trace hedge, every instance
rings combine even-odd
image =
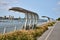
[[[13,32],[7,33],[3,35],[0,35],[0,40],[36,40],[36,38],[40,36],[47,30],[48,30],[48,26],[52,26],[50,25],[55,23],[49,23],[46,25],[47,24],[34,28],[36,29],[25,30],[21,30]]]

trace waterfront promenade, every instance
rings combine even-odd
[[[58,22],[53,26],[55,27],[48,28],[50,29],[46,31],[42,36],[37,39],[38,40],[60,40],[60,22]]]

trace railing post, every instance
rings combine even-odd
[[[5,32],[6,34],[6,27],[4,27],[3,35]]]
[[[34,28],[34,23],[35,19],[34,18],[34,13],[33,16],[33,30]]]
[[[14,31],[18,30],[17,29],[17,27],[15,25]]]
[[[30,17],[29,21],[30,21],[29,25],[29,29],[31,29],[31,24],[32,26],[31,22],[32,24],[32,14],[30,14],[30,16],[28,17]]]
[[[26,29],[28,18],[27,19],[28,16],[26,12],[25,14],[25,18],[26,22],[25,20],[25,25],[24,29]]]
[[[33,14],[31,14],[31,27],[29,28],[33,29]]]

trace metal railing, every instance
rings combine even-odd
[[[15,31],[18,30],[24,29],[23,28],[25,21],[25,20],[22,21],[20,20],[21,21],[17,20],[13,21],[15,20],[8,20],[6,21],[5,19],[6,22],[0,22],[0,33],[2,34]],[[39,19],[37,25],[41,25],[42,24],[46,22],[41,22]],[[21,25],[21,23],[22,23],[22,24]],[[28,24],[29,24],[29,23],[28,22]],[[4,20],[3,20],[3,21],[4,21]]]
[[[18,26],[13,26],[15,27],[6,27],[0,28],[0,33],[2,34],[7,33],[13,31],[19,30],[22,29],[22,28]]]
[[[0,22],[0,33],[2,34],[14,31],[22,29],[23,26],[24,25],[18,22],[17,24],[17,22],[13,22],[13,19],[12,21],[4,22]]]

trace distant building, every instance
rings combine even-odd
[[[0,17],[0,20],[4,18],[2,17]]]
[[[21,17],[17,18],[20,19],[21,19]]]
[[[7,18],[5,15],[4,18]]]
[[[9,20],[20,20],[21,18],[22,17],[14,18],[15,17],[10,15],[7,17],[8,16],[0,17],[0,21],[1,19],[6,20],[6,19]]]
[[[9,15],[8,19],[9,18],[11,20],[15,19],[14,18],[14,16]]]

